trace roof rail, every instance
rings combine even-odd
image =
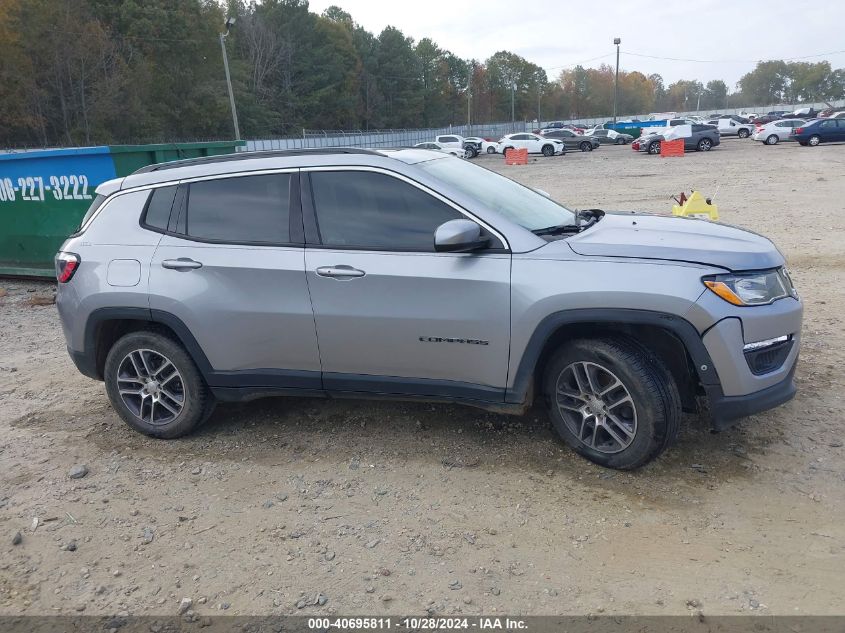
[[[336,147],[332,148],[307,148],[245,152],[238,152],[234,153],[179,160],[149,165],[143,167],[133,172],[133,174],[140,174],[188,166],[256,159],[305,155],[342,154],[356,154],[379,155],[378,151],[370,149],[347,147]]]

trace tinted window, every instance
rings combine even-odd
[[[513,140],[527,140],[531,137],[525,134],[517,134],[513,136],[510,138]]]
[[[144,223],[149,226],[161,230],[167,230],[171,210],[176,193],[177,186],[170,186],[153,189],[147,207]]]
[[[442,136],[444,137],[440,137],[440,141],[445,143],[446,142],[457,142],[459,138],[452,136]]]
[[[834,120],[825,120],[818,126],[821,128],[826,129],[830,129],[836,127],[836,121]]]
[[[596,130],[594,133],[595,136],[605,137],[609,135],[607,130]]]
[[[382,174],[362,171],[344,172],[312,172],[311,179],[318,223],[323,244],[342,247],[347,246],[381,249],[398,250],[433,251],[433,236],[437,227],[447,221],[463,217],[457,211],[417,188],[396,178]]]
[[[188,193],[187,234],[192,237],[236,243],[285,243],[289,241],[289,197],[290,177],[286,174],[237,177],[192,183]]]

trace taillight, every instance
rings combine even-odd
[[[803,133],[804,130],[803,127],[799,127],[794,129],[794,134],[799,134]]]
[[[59,252],[55,258],[56,277],[59,283],[67,283],[71,279],[81,263],[81,259],[77,254],[66,252]]]

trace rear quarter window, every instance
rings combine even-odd
[[[154,189],[151,193],[148,199],[142,221],[143,226],[160,231],[166,231],[169,223],[171,211],[176,193],[177,186],[168,186]]]

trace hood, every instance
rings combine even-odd
[[[571,249],[582,256],[624,257],[688,262],[721,267],[733,271],[766,269],[784,265],[784,258],[771,241],[757,234],[723,224],[689,218],[630,213],[611,213],[607,214],[592,227],[566,240]]]

